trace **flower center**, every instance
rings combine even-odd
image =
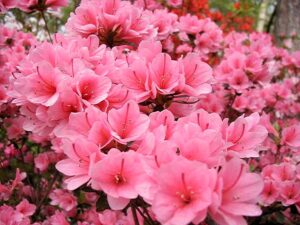
[[[115,175],[114,176],[114,180],[115,184],[119,184],[126,183],[127,180],[126,179],[123,175],[123,170],[125,161],[124,157],[121,162],[121,165],[120,172]]]
[[[121,184],[126,182],[126,180],[122,175],[118,173],[118,174],[115,175],[114,178],[116,184]]]
[[[185,175],[183,172],[181,175],[181,178],[183,186],[183,190],[181,191],[176,192],[176,194],[181,200],[184,204],[189,204],[192,200],[192,198],[195,193],[192,189],[192,187],[186,185],[185,176]]]

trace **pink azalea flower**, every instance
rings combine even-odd
[[[267,129],[269,133],[271,133],[277,137],[279,136],[278,132],[271,123],[270,119],[270,115],[269,115],[265,113],[264,112],[261,116],[260,121],[261,124]]]
[[[28,175],[24,172],[21,172],[19,168],[17,168],[16,171],[15,179],[13,181],[11,187],[11,191],[13,191],[18,185],[22,184],[22,182],[27,176]]]
[[[150,65],[150,74],[153,81],[153,84],[156,88],[160,94],[169,94],[174,93],[174,91],[177,87],[182,79],[179,69],[179,64],[175,61],[171,60],[171,58],[168,54],[162,53],[160,54],[159,54],[155,57]]]
[[[121,45],[128,45],[135,46],[142,40],[150,38],[155,33],[152,26],[149,22],[149,16],[141,9],[132,5],[128,2],[118,0],[112,1],[110,0],[98,1],[92,0],[94,1],[85,1],[76,9],[75,14],[72,14],[67,24],[67,28],[72,32],[87,38],[89,35],[94,34],[98,36],[101,43],[103,43],[110,47]]]
[[[296,125],[294,125],[283,129],[282,134],[282,138],[281,142],[282,144],[286,144],[291,147],[300,147],[300,126]]]
[[[70,177],[64,181],[66,182],[68,190],[74,190],[85,183],[89,181],[91,177],[91,169],[93,165],[102,158],[102,156],[97,145],[82,138],[83,139],[77,139],[74,144],[69,141],[65,141],[64,146],[64,152],[69,158],[59,161],[56,165],[57,170]]]
[[[167,38],[176,28],[175,29],[175,24],[177,21],[177,15],[173,13],[171,13],[166,10],[158,10],[158,9],[154,11],[153,15],[150,21],[152,25],[153,23],[154,28],[157,28],[157,36],[158,40],[163,40]],[[164,18],[163,20],[160,18]]]
[[[207,18],[200,20],[200,30],[201,31],[196,34],[196,38],[193,43],[197,46],[197,50],[201,53],[203,54],[207,54],[210,52],[215,52],[219,50],[223,39],[222,34],[222,30],[218,27],[216,23],[214,23],[210,18]]]
[[[49,195],[50,200],[51,198],[51,205],[57,205],[61,208],[67,211],[71,211],[73,208],[77,206],[77,200],[75,196],[71,193],[65,190],[59,189],[54,189]]]
[[[143,40],[139,45],[137,51],[140,56],[146,59],[146,62],[150,62],[154,59],[156,55],[162,52],[162,45],[160,41],[147,40]]]
[[[120,224],[129,225],[134,224],[133,217],[132,219],[131,211],[128,210],[128,215],[126,216],[120,211],[104,210],[103,212],[98,215],[99,219],[99,220],[101,223],[101,225],[111,225]],[[143,224],[143,220],[139,214],[138,215],[138,219],[140,224]]]
[[[160,3],[155,0],[138,0],[134,2],[136,3],[135,4],[141,8],[152,10],[158,9],[162,7]]]
[[[36,206],[32,204],[29,203],[27,199],[23,199],[16,207],[16,210],[20,213],[25,217],[32,216],[34,213],[36,209]]]
[[[182,5],[183,0],[169,0],[167,1],[168,5],[169,5],[173,7],[178,7]]]
[[[111,130],[107,121],[107,115],[103,113],[98,117],[96,122],[93,123],[88,135],[88,140],[89,140],[97,144],[102,148],[109,144],[113,138],[111,134]]]
[[[265,178],[269,178],[271,179],[279,182],[292,180],[295,178],[296,172],[296,166],[290,163],[286,162],[278,165],[272,164],[274,165],[269,165],[263,168],[262,174]]]
[[[9,9],[14,8],[17,6],[17,0],[2,0],[0,3],[0,13],[4,13],[5,12]]]
[[[148,128],[150,120],[147,116],[140,113],[139,107],[137,103],[133,101],[128,101],[124,106],[119,109],[113,109],[108,112],[108,122],[112,130],[112,134],[115,139],[121,143],[125,143],[136,140],[141,137],[145,133]]]
[[[196,16],[189,14],[188,14],[184,16],[181,16],[179,20],[179,24],[178,25],[180,30],[189,34],[195,34],[201,31],[201,24],[200,20]]]
[[[33,10],[38,8],[40,3],[38,0],[22,0],[18,1],[18,7],[24,11],[27,12],[29,12]],[[45,0],[41,6],[39,7],[44,7],[45,9],[47,8],[51,8],[56,9],[60,7],[67,6],[68,4],[68,0]]]
[[[70,88],[66,88],[64,91],[60,92],[59,97],[56,103],[47,110],[48,117],[52,120],[57,121],[68,119],[71,113],[79,112],[83,111],[83,105],[81,100],[79,96]]]
[[[43,62],[36,68],[36,72],[30,75],[19,80],[16,87],[25,95],[30,102],[37,104],[41,104],[45,106],[51,106],[58,100],[59,94],[58,89],[58,85],[60,78],[59,72],[54,69],[49,63]]]
[[[207,64],[203,62],[201,62],[199,56],[197,56],[197,54],[190,53],[182,60],[184,68],[185,84],[183,89],[183,93],[184,92],[191,96],[198,96],[201,94],[206,94],[210,93],[212,89],[210,83],[212,79],[212,71],[211,67]]]
[[[282,202],[283,205],[286,206],[292,205],[300,201],[300,182],[290,181],[286,181],[281,184],[279,192],[280,192],[280,195]]]
[[[245,89],[249,87],[249,83],[250,83],[248,78],[244,72],[243,70],[239,69],[235,69],[231,74],[231,75],[228,79],[229,84],[230,82],[231,87],[235,89],[239,92],[240,92]]]
[[[279,190],[278,183],[268,179],[264,181],[264,188],[262,193],[260,197],[261,198],[261,202],[264,206],[268,206],[274,203],[278,198],[280,193]]]
[[[256,204],[259,195],[263,189],[263,182],[261,178],[258,174],[250,173],[246,171],[245,165],[241,159],[233,158],[224,165],[218,175],[218,183],[216,187],[213,202],[209,212],[211,217],[220,225],[248,225],[243,217],[244,216],[259,216],[261,213],[261,209]]]
[[[127,70],[122,71],[121,77],[121,81],[129,90],[133,92],[135,98],[138,102],[142,102],[148,99],[150,96],[151,89],[150,84],[150,79],[148,70],[147,65],[142,62],[136,61],[131,64]]]
[[[160,140],[164,140],[164,139],[168,140],[171,136],[173,132],[176,125],[174,115],[168,110],[164,110],[161,112],[155,112],[151,113],[149,117],[150,119],[150,123],[149,130],[155,133],[160,129],[163,127],[165,128],[165,134],[163,135],[159,134],[156,136],[162,139]]]
[[[209,113],[206,111],[202,109],[200,109],[196,111],[185,117],[179,119],[179,123],[184,123],[191,122],[196,124],[200,127],[202,131],[204,131],[208,129],[211,129],[219,131],[225,125],[223,125],[225,121],[223,123],[222,119],[219,114],[215,113]]]
[[[111,208],[115,210],[123,209],[127,205],[131,199],[133,199],[137,197],[139,193],[139,186],[145,182],[145,174],[140,165],[140,161],[138,153],[131,151],[125,152],[121,152],[117,149],[111,149],[106,157],[94,165],[92,170],[92,174],[93,184],[96,185],[108,195],[108,202]]]
[[[46,170],[47,170],[48,167],[50,163],[50,161],[47,153],[45,152],[46,153],[41,153],[37,155],[34,159],[35,167],[39,169],[42,172]]]
[[[206,165],[199,162],[193,162],[182,159],[178,159],[178,160],[162,165],[157,172],[156,179],[158,187],[157,193],[155,194],[152,206],[152,209],[158,219],[162,224],[171,225],[179,225],[188,224],[191,222],[199,223],[205,219],[208,207],[211,203],[212,199],[212,189],[216,180],[216,171],[207,169]]]
[[[241,157],[258,157],[258,151],[255,149],[263,142],[267,136],[267,130],[263,126],[259,125],[260,118],[258,113],[254,113],[249,116],[244,118],[243,116],[239,117],[236,121],[230,124],[226,130],[225,139],[228,143],[229,147],[228,148],[229,151],[233,151]]]
[[[119,108],[121,107],[128,101],[133,97],[130,93],[128,89],[123,85],[119,84],[120,85],[113,85],[111,90],[109,93],[109,95],[106,100],[107,100],[109,105],[109,109],[114,108]],[[104,110],[107,111],[107,110],[108,109]]]
[[[22,214],[15,210],[11,207],[7,205],[2,205],[4,206],[0,206],[0,224],[11,225],[17,225],[15,224],[22,225],[29,225],[30,223],[30,219],[26,217],[25,218]]]
[[[18,117],[11,119],[13,118],[6,119],[4,120],[6,129],[7,129],[7,134],[9,138],[9,139],[13,139],[18,137],[24,133],[23,127],[24,119],[23,117]]]
[[[63,212],[55,211],[55,214],[50,217],[49,219],[49,223],[53,225],[69,225],[71,224],[67,221],[66,217]]]
[[[94,124],[98,121],[102,121],[102,120],[104,116],[106,121],[107,115],[99,110],[99,109],[91,105],[83,111],[79,112],[74,112],[69,115],[68,121],[68,125],[64,129],[56,131],[55,135],[58,137],[68,138],[72,140],[74,139],[74,140],[78,138],[78,135],[88,136],[91,129]]]
[[[104,76],[100,76],[95,74],[92,70],[88,70],[86,69],[76,74],[76,90],[79,95],[83,100],[84,102],[88,102],[91,104],[97,104],[104,100],[108,95],[108,93],[111,87],[111,83],[110,79]]]
[[[220,164],[222,160],[222,150],[224,150],[224,142],[220,134],[214,131],[210,130],[200,134],[198,138],[191,138],[190,140],[186,141],[184,145],[181,146],[180,151],[180,155],[190,160],[196,160],[202,162],[206,164],[211,168]]]

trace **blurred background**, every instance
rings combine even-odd
[[[300,0],[243,0],[239,1],[225,0],[211,0],[207,1],[211,9],[221,13],[224,17],[221,21],[222,25],[229,29],[235,28],[236,30],[245,31],[252,31],[267,32],[273,34],[277,43],[278,44],[291,49],[300,49]],[[230,19],[232,19],[232,23],[230,23]]]
[[[222,27],[225,33],[229,32],[233,30],[243,32],[252,32],[255,31],[273,33],[275,42],[282,47],[292,50],[300,50],[300,0],[180,0],[183,4],[179,7],[173,7],[169,5],[167,0],[131,0],[131,2],[151,2],[155,1],[177,14],[180,15],[188,13],[195,14],[200,18],[209,17]],[[15,9],[5,14],[0,14],[0,20],[9,26],[18,26],[24,30],[35,34],[42,39],[44,35],[42,30],[37,28],[44,25],[44,21],[40,19],[40,14],[30,13],[25,13],[17,9]],[[64,26],[70,13],[73,12],[80,3],[80,0],[70,0],[68,6],[63,8],[61,12],[55,11],[49,11],[46,16],[50,32],[54,33],[58,31],[64,31]]]

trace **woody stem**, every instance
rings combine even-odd
[[[51,35],[48,25],[45,15],[44,11],[42,10],[40,11],[41,15],[41,16],[45,24],[45,30],[46,30],[49,37],[50,42],[53,43],[51,36]]]
[[[139,225],[139,223],[137,215],[136,209],[133,202],[130,203],[130,205],[132,210],[133,220],[134,218],[134,223],[135,225]]]

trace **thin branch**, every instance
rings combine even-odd
[[[278,11],[278,6],[279,8],[280,2],[282,0],[279,0],[276,5],[274,10],[270,17],[269,21],[266,27],[266,32],[269,33],[270,33],[271,29],[271,28],[274,23],[275,18]]]
[[[191,104],[189,105],[194,104],[200,101],[200,99],[197,99],[197,100],[189,102],[187,101],[174,101],[172,102],[183,104]]]
[[[139,225],[139,223],[137,215],[136,209],[133,202],[131,202],[130,205],[131,205],[132,213],[134,221],[134,223],[135,225]]]
[[[146,217],[142,211],[140,210],[138,206],[137,205],[136,209],[143,218],[147,223],[148,224],[153,225],[153,224],[150,219]]]
[[[53,187],[53,186],[59,175],[59,173],[57,170],[54,175],[54,176],[51,181],[48,185],[48,187],[45,193],[45,194],[40,201],[37,206],[36,212],[38,213],[40,210],[42,205],[47,198]]]
[[[50,42],[53,43],[51,35],[47,22],[44,11],[42,10],[40,11],[41,17],[42,17],[45,24],[45,30],[46,30],[49,37]]]

